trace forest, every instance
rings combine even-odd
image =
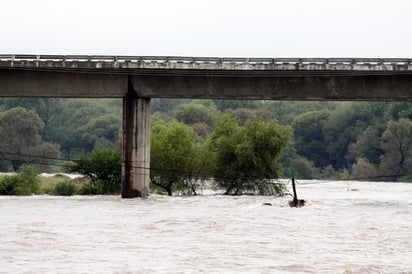
[[[152,99],[151,105],[152,119],[152,134],[151,178],[153,184],[164,184],[164,171],[185,173],[188,185],[193,174],[230,179],[230,162],[240,161],[236,168],[245,170],[245,176],[261,176],[258,174],[271,174],[277,178],[324,179],[347,179],[377,181],[412,181],[412,104],[408,102],[345,102],[323,101],[271,101]],[[17,171],[21,165],[31,164],[46,172],[64,171],[68,163],[94,151],[108,149],[121,150],[122,101],[117,99],[7,98],[0,98],[0,172]],[[258,150],[267,160],[246,158]],[[214,151],[227,154],[210,156],[206,153]],[[231,185],[226,190],[236,192],[236,186]]]

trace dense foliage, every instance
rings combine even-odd
[[[86,193],[81,194],[115,194],[120,193],[121,185],[121,154],[119,150],[113,150],[105,149],[103,150],[95,150],[89,154],[83,156],[79,159],[74,161],[74,164],[70,167],[71,171],[77,172],[87,176],[90,180],[90,185]]]
[[[152,184],[166,191],[168,195],[172,195],[173,191],[178,191],[189,194],[196,194],[197,189],[202,186],[205,176],[210,174],[211,160],[209,151],[203,148],[201,143],[196,142],[195,134],[192,128],[175,120],[168,123],[160,122],[153,124],[151,138],[151,172],[150,176]]]
[[[0,168],[4,169],[8,167],[14,171],[17,171],[24,163],[28,163],[40,165],[45,165],[53,163],[53,158],[58,158],[60,155],[59,146],[55,144],[49,143],[43,140],[40,132],[44,129],[44,123],[34,110],[30,110],[20,107],[16,107],[0,113],[0,157],[8,160],[0,163]],[[33,154],[37,157],[32,157]]]
[[[219,120],[213,133],[210,137],[209,143],[210,149],[215,155],[215,167],[213,176],[220,186],[226,188],[226,194],[237,194],[246,193],[273,194],[277,189],[271,187],[270,179],[277,178],[280,176],[281,168],[279,164],[279,160],[282,153],[288,144],[291,138],[292,132],[290,128],[278,125],[275,121],[266,122],[256,119],[248,120],[244,127],[240,127],[234,118],[227,115]]]
[[[225,178],[230,171],[217,153],[226,153],[226,157],[244,169],[250,168],[249,177],[258,177],[270,168],[264,165],[271,161],[241,160],[246,155],[258,149],[260,127],[253,123],[277,124],[277,128],[292,127],[293,133],[286,134],[292,139],[276,154],[273,168],[277,171],[269,174],[274,177],[285,177],[329,179],[335,178],[348,179],[406,181],[412,181],[412,136],[411,132],[412,104],[407,102],[308,102],[264,101],[196,100],[178,100],[153,99],[152,104],[152,166],[151,175],[154,183],[163,184],[171,180],[173,186],[165,189],[187,193],[196,193],[199,178],[212,176]],[[34,164],[43,171],[60,170],[62,165],[60,158],[77,159],[96,150],[119,150],[121,141],[121,99],[66,99],[0,98],[0,171],[15,171],[25,163]],[[96,179],[91,179],[90,192],[95,191]],[[221,121],[226,119],[226,124],[222,128]],[[187,158],[182,157],[182,152],[186,153]],[[120,171],[120,159],[117,165]]]

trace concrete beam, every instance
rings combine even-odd
[[[108,72],[96,70],[92,71],[43,71],[15,69],[0,69],[0,97],[68,97],[91,98],[122,98],[127,95],[129,78],[134,94],[139,97],[168,98],[256,99],[291,100],[371,100],[394,101],[412,101],[412,74],[401,71],[372,72],[358,71],[317,71],[303,70],[257,71],[247,71],[243,70],[235,71],[176,70],[163,74],[166,70],[149,71],[143,72],[130,71],[131,74]]]
[[[0,97],[42,97],[99,98],[124,97],[127,93],[127,75],[96,73],[87,73],[56,71],[55,72],[49,71],[15,70],[0,70]]]
[[[232,77],[200,76],[163,76],[139,75],[131,77],[133,88],[138,96],[143,97],[168,98],[203,98],[226,99],[257,99],[290,100],[369,100],[392,101],[412,101],[412,77],[408,75],[377,75],[355,76],[314,76],[296,77],[292,76],[278,77]]]

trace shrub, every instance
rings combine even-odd
[[[22,195],[22,188],[23,182],[21,178],[16,175],[12,175],[14,176],[4,176],[0,178],[0,194],[3,195]]]
[[[100,190],[101,188],[96,185],[101,185],[101,183],[97,182],[85,181],[87,182],[84,182],[78,192],[78,194],[83,195],[95,195],[102,194]]]
[[[66,196],[70,196],[74,194],[76,190],[76,188],[75,184],[69,181],[63,181],[65,182],[60,182],[55,185],[54,191],[55,195]]]
[[[25,188],[28,195],[38,193],[40,186],[40,181],[38,177],[39,173],[39,170],[33,166],[29,165],[22,165],[19,169],[17,173],[17,176],[21,178],[23,182],[23,188]]]
[[[38,176],[37,178],[38,173],[37,169],[31,166],[27,165],[22,165],[19,169],[17,174],[12,176],[5,176],[0,179],[0,195],[29,195],[33,194],[38,193],[39,189],[39,181]]]
[[[86,190],[91,192],[82,194],[115,194],[120,193],[121,183],[121,153],[117,150],[95,150],[88,155],[83,156],[78,160],[74,164],[71,168],[72,171],[78,172],[86,176],[90,179],[90,186],[83,186],[82,192]]]

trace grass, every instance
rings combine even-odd
[[[63,176],[44,177],[35,176],[36,189],[32,188],[30,184],[26,184],[26,179],[12,175],[8,175],[8,177],[0,175],[0,195],[58,195],[62,196],[79,195],[116,194],[113,192],[105,192],[100,189],[99,185],[93,184],[88,180],[85,180],[81,182],[73,182],[69,177]]]
[[[37,193],[41,195],[43,194],[47,194],[54,195],[54,191],[57,184],[63,182],[69,178],[67,177],[39,177],[40,181],[40,186],[39,193]]]
[[[46,194],[51,195],[58,195],[58,193],[56,193],[56,190],[61,184],[71,182],[70,178],[65,176],[54,176],[52,177],[39,177],[40,179],[40,189],[38,193],[36,194],[42,195]],[[78,184],[74,183],[76,185],[75,190],[75,194],[79,192],[81,187],[83,184],[82,183]]]

